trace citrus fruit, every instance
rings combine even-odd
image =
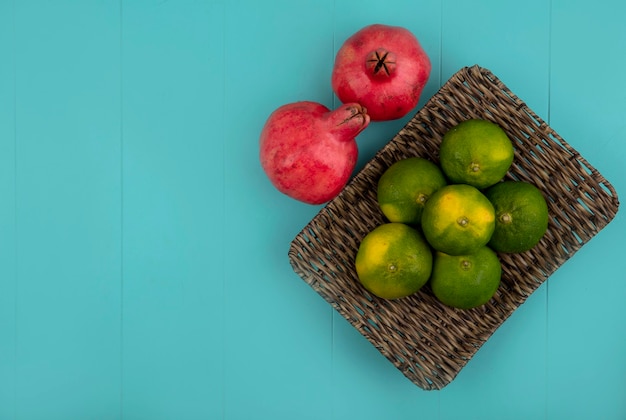
[[[536,245],[547,231],[549,217],[547,203],[540,190],[533,184],[521,181],[504,181],[489,188],[484,192],[486,196],[493,204],[496,216],[496,222],[495,229],[489,244],[491,248],[499,252],[512,253],[527,251]]]
[[[424,158],[418,157],[413,157],[394,162],[380,177],[377,188],[377,199],[382,212],[390,222],[398,222],[416,225],[420,223],[424,205],[432,194],[447,183],[442,171],[436,164]]]
[[[453,255],[468,254],[487,244],[491,237],[495,227],[495,213],[493,205],[477,188],[466,184],[451,184],[443,187],[434,193],[425,205],[421,223],[423,232],[430,245],[438,251]]]
[[[358,279],[365,288],[375,295],[387,299],[395,299],[407,296],[416,292],[428,281],[432,268],[432,251],[419,231],[405,224],[399,223],[387,223],[378,226],[367,234],[362,240],[356,255],[355,264]]]
[[[454,256],[439,252],[435,252],[432,273],[430,280],[431,289],[436,298],[445,305],[461,309],[470,309],[487,303],[494,295],[500,284],[502,268],[496,253],[488,247],[480,247],[474,254]]]
[[[510,167],[514,157],[514,151],[512,143],[504,131],[495,123],[480,119],[471,119],[459,123],[444,134],[440,148],[440,164],[444,173],[452,183],[465,183],[481,189],[491,186],[502,179]]]

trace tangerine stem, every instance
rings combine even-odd
[[[511,223],[513,219],[510,213],[504,213],[500,215],[499,220],[504,224],[509,224]]]

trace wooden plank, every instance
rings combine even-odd
[[[17,305],[16,418],[116,418],[120,412],[120,280],[121,262],[119,22],[119,4],[114,2],[86,1],[15,1],[16,131]]]
[[[224,401],[224,417],[233,419],[255,417],[276,418],[318,419],[330,417],[331,383],[331,308],[291,270],[287,256],[289,243],[317,210],[316,206],[305,205],[282,195],[270,183],[261,168],[258,156],[258,137],[265,120],[274,109],[284,104],[301,100],[317,101],[331,108],[330,72],[333,58],[332,2],[309,0],[296,2],[283,0],[269,3],[228,3],[225,20],[225,138],[225,204],[224,339],[225,352]]]
[[[338,313],[333,315],[333,413],[336,418],[406,418],[407,413],[413,413],[416,418],[438,418],[440,396],[436,393],[425,392],[411,382]],[[391,5],[385,2],[371,1],[360,2],[358,8],[351,2],[337,3],[335,13],[335,49],[339,48],[348,37],[366,25],[377,23],[402,26],[410,30],[418,39],[430,58],[432,67],[430,78],[422,94],[417,108],[402,119],[392,121],[372,123],[358,138],[362,165],[390,140],[439,88],[442,82],[440,76],[441,10],[441,1],[420,1],[401,0]]]
[[[130,418],[220,418],[222,410],[222,298],[224,245],[223,194],[224,187],[223,144],[223,14],[221,5],[210,2],[127,1],[123,3],[122,17],[123,148],[123,414]]]
[[[17,337],[16,318],[17,280],[16,257],[15,179],[15,51],[13,17],[13,6],[11,2],[0,2],[0,74],[0,266],[0,419],[15,419],[16,397],[16,341]]]
[[[445,79],[462,67],[477,64],[490,70],[542,118],[547,118],[549,98],[550,11],[548,2],[537,0],[521,3],[497,1],[467,2],[455,0],[444,2],[442,25],[442,72]],[[536,418],[544,416],[546,404],[546,338],[547,288],[544,284],[492,335],[447,388],[441,399],[441,416],[448,418],[463,417],[471,414],[483,418],[495,418],[501,415],[503,406],[520,418]],[[506,404],[485,404],[487,389],[490,401],[506,401]]]
[[[623,259],[624,217],[619,212],[615,219],[556,273],[549,282],[548,339],[548,408],[546,413],[549,418],[596,418],[615,419],[624,418],[626,411],[626,389],[624,355],[626,351],[623,322],[626,317],[623,301],[626,296],[626,279],[622,265]],[[585,1],[553,0],[550,124],[594,167],[615,187],[623,202],[626,182],[624,141],[626,137],[626,84],[621,71],[626,65],[626,33],[623,22],[626,11],[626,4],[618,1],[602,1],[592,5]]]

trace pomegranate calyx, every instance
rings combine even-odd
[[[369,118],[366,108],[358,105],[355,105],[348,108],[348,110],[350,113],[348,116],[337,124],[338,126],[341,125],[346,124],[350,122],[354,119],[359,119],[358,123],[361,125],[365,125],[369,123]]]
[[[379,48],[369,53],[366,59],[366,66],[369,72],[372,76],[384,78],[390,77],[395,73],[396,67],[396,56],[394,53],[383,48]]]
[[[370,117],[367,113],[366,108],[357,103],[348,103],[327,114],[327,128],[336,135],[338,139],[345,141],[350,141],[368,126],[370,122]]]

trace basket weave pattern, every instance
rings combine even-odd
[[[293,270],[363,335],[412,382],[426,390],[441,389],[451,382],[476,352],[495,331],[552,273],[613,219],[619,207],[617,193],[609,182],[487,69],[474,66],[459,70],[399,132],[355,176],[341,194],[326,205],[292,241],[288,254]],[[377,204],[376,187],[379,178],[390,165],[403,158],[419,155],[438,163],[438,150],[443,134],[459,122],[471,118],[481,118],[495,122],[505,130],[515,147],[515,159],[506,179],[529,181],[537,186],[547,199],[550,215],[548,230],[539,244],[530,251],[517,254],[499,254],[503,268],[501,286],[493,299],[485,305],[469,310],[453,309],[438,303],[427,286],[412,296],[392,301],[379,298],[368,293],[358,281],[354,267],[354,259],[362,238],[374,228],[386,221]]]

